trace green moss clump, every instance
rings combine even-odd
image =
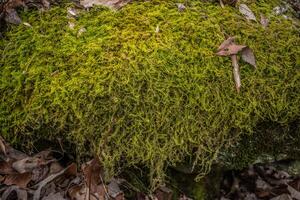
[[[133,3],[116,12],[102,7],[97,7],[81,14],[75,22],[75,30],[69,28],[66,8],[53,8],[48,12],[32,12],[23,14],[24,21],[30,23],[32,27],[23,26],[13,27],[0,42],[1,65],[0,72],[0,124],[1,134],[11,142],[35,141],[39,139],[55,140],[58,136],[74,144],[77,154],[81,156],[96,151],[111,174],[117,173],[125,166],[143,165],[151,169],[149,176],[153,187],[163,179],[165,168],[176,164],[189,157],[202,175],[208,172],[219,151],[238,139],[240,135],[251,134],[258,124],[267,121],[282,124],[288,124],[299,119],[300,106],[300,40],[299,33],[291,21],[271,14],[272,7],[263,1],[258,1],[249,5],[258,17],[261,12],[270,19],[270,26],[265,29],[258,23],[246,21],[237,9],[229,7],[222,9],[216,4],[192,1],[184,12],[179,12],[174,1],[151,1]],[[248,64],[241,62],[242,90],[240,94],[235,91],[230,58],[218,57],[214,54],[219,44],[229,35],[237,37],[237,43],[249,45],[255,52],[258,67],[255,71]],[[83,27],[87,30],[79,36],[77,31]],[[161,31],[155,33],[157,25]]]

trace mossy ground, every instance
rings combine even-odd
[[[272,7],[268,1],[257,1],[248,4],[257,16],[262,13],[270,19],[269,27],[265,29],[258,23],[246,21],[236,9],[231,7],[221,8],[216,4],[197,1],[190,1],[185,12],[179,12],[174,1],[134,2],[118,11],[97,7],[82,13],[74,21],[76,25],[74,30],[69,29],[66,7],[55,7],[46,12],[37,12],[23,13],[23,21],[30,23],[32,27],[22,25],[12,28],[0,42],[1,65],[0,72],[0,124],[1,134],[11,142],[25,142],[29,144],[40,139],[54,140],[58,137],[73,144],[74,151],[82,157],[96,151],[111,174],[120,172],[123,167],[142,165],[150,169],[149,177],[153,186],[164,179],[164,171],[167,166],[173,166],[185,159],[197,166],[199,175],[208,172],[213,161],[221,150],[235,141],[243,134],[251,134],[258,124],[269,122],[286,125],[299,119],[300,107],[300,42],[299,31],[290,20],[272,14]],[[250,46],[255,52],[257,63],[257,71],[241,61],[242,90],[239,94],[235,91],[230,58],[218,57],[214,55],[218,45],[228,36],[236,36],[238,43]],[[83,26],[87,31],[78,36],[78,30]],[[157,25],[161,31],[155,33]]]

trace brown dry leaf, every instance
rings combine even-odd
[[[20,7],[24,7],[25,5],[24,1],[22,0],[8,0],[4,5],[4,18],[7,23],[16,24],[20,24],[21,22],[21,20],[17,13],[16,9]]]
[[[69,196],[71,200],[84,200],[85,195],[84,191],[86,190],[82,188],[84,187],[77,185],[74,186],[70,187],[67,192],[68,192],[68,196]]]
[[[3,192],[3,193],[0,199],[3,200],[8,200],[12,199],[10,197],[12,192],[15,192],[17,196],[17,199],[20,200],[27,200],[28,196],[26,190],[21,189],[17,186],[13,185],[9,187]]]
[[[6,148],[7,152],[7,156],[8,160],[19,160],[29,157],[26,154],[11,147],[7,145]]]
[[[271,192],[269,191],[256,191],[255,193],[257,197],[262,198],[266,198],[270,196],[271,194]]]
[[[265,16],[261,14],[260,22],[264,29],[265,28],[269,25],[269,19],[265,17]]]
[[[296,190],[292,187],[288,185],[288,190],[290,193],[292,198],[298,200],[300,200],[300,192]]]
[[[59,162],[52,162],[50,165],[49,174],[54,174],[62,170],[63,168],[60,164]]]
[[[269,200],[292,200],[292,197],[290,195],[286,194],[281,194],[283,195],[280,195]]]
[[[168,188],[164,186],[161,187],[160,187],[155,191],[155,195],[158,200],[172,200],[172,196],[173,196],[172,190],[171,190]]]
[[[28,184],[31,180],[31,173],[25,172],[27,173],[17,174],[13,174],[7,175],[3,183],[6,185],[16,185],[20,187],[21,188],[26,188]]]
[[[76,171],[77,173],[77,167],[75,163],[73,163],[68,166],[68,167],[61,171],[55,174],[53,174],[49,176],[45,179],[38,183],[38,184],[32,187],[37,187],[37,189],[34,194],[33,199],[34,200],[39,200],[42,188],[50,182],[62,175],[65,174],[70,175],[75,173]]]
[[[109,196],[110,196],[115,199],[118,197],[118,199],[123,199],[121,198],[125,196],[124,195],[120,188],[118,183],[116,179],[113,178],[107,187],[108,192]]]
[[[291,178],[291,175],[290,175],[286,172],[282,170],[278,170],[280,171],[276,171],[273,175],[274,178],[279,179],[286,179]]]
[[[114,200],[125,200],[125,196],[124,193],[120,193],[119,195],[114,198]]]
[[[108,7],[112,9],[118,9],[124,6],[130,2],[132,1],[130,0],[80,0],[80,3],[83,7],[88,8],[93,7],[95,5],[100,5]]]
[[[103,184],[99,185],[96,187],[96,191],[93,193],[93,197],[94,195],[97,199],[101,200],[103,200],[107,199],[107,193],[106,195],[107,191],[105,190],[107,190],[105,185]],[[115,200],[116,200],[118,196],[116,196]],[[122,192],[121,196],[123,194]],[[124,200],[123,198],[122,200]]]
[[[299,191],[300,191],[300,178],[298,178],[290,182],[289,183],[290,186]]]
[[[40,152],[34,156],[32,157],[27,157],[23,159],[17,161],[12,164],[12,167],[17,171],[20,173],[28,172],[32,172],[34,169],[39,168],[48,164],[55,161],[50,155],[51,151],[47,150]]]
[[[46,10],[50,9],[50,2],[46,0],[41,0],[42,5],[43,5],[42,9],[46,9]]]
[[[244,15],[247,20],[252,20],[256,21],[256,18],[254,14],[249,7],[245,4],[240,4],[239,9],[240,12]]]
[[[97,185],[101,184],[101,177],[103,177],[103,169],[98,159],[94,159],[86,163],[82,166],[82,169],[85,179],[86,186],[90,189],[91,193],[93,193],[96,191]]]
[[[258,67],[256,65],[256,60],[253,52],[251,48],[247,47],[243,49],[241,53],[243,61],[244,61],[248,63],[254,67],[254,68]]]
[[[17,172],[12,168],[12,162],[0,161],[0,174],[6,175],[7,174],[13,174]]]
[[[42,198],[42,200],[66,200],[63,196],[63,194],[59,193],[52,193]]]
[[[33,157],[28,157],[21,160],[19,160],[13,163],[12,166],[17,172],[22,173],[26,172],[30,172],[34,169],[40,166],[43,162],[41,159]]]
[[[0,176],[0,182],[1,184],[3,180],[4,182],[5,178],[5,177],[1,175]]]
[[[53,156],[52,158],[51,153],[52,153],[51,150],[47,149],[49,150],[45,150],[40,152],[33,156],[34,158],[38,158],[44,160],[53,160]]]
[[[47,166],[42,166],[44,167],[39,167],[35,168],[31,171],[32,173],[32,181],[37,182],[41,181],[42,180],[48,175],[49,171],[49,167]]]
[[[221,47],[223,43],[221,45],[218,49],[220,49],[216,54],[216,55],[221,56],[226,56],[235,55],[239,52],[245,48],[247,47],[243,45],[236,45],[236,44],[232,42],[233,43],[228,44],[230,45],[224,46],[221,50],[220,47]]]
[[[4,18],[7,23],[13,24],[17,25],[21,23],[22,21],[18,15],[16,10],[14,9],[9,9],[5,11],[7,12],[6,13],[5,18]]]
[[[99,192],[90,194],[90,191],[88,187],[84,186],[73,186],[68,192],[69,197],[71,197],[71,200],[108,200],[108,198],[101,193],[105,193],[105,188],[101,186],[98,186],[99,190]]]
[[[229,37],[224,41],[223,41],[221,45],[218,47],[217,51],[219,51],[225,48],[226,48],[234,42],[235,38],[236,37]]]

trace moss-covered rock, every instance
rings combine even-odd
[[[251,134],[258,124],[269,122],[286,125],[299,119],[300,107],[300,40],[299,33],[292,21],[272,14],[272,7],[265,1],[258,1],[249,5],[256,15],[263,14],[271,20],[268,28],[264,29],[259,23],[246,21],[237,9],[231,7],[221,8],[216,4],[191,1],[184,12],[179,12],[174,1],[151,1],[133,3],[116,12],[105,8],[98,7],[82,14],[74,21],[75,29],[69,28],[66,8],[53,8],[47,12],[32,12],[23,14],[24,21],[30,23],[33,27],[23,26],[13,27],[0,42],[1,65],[0,72],[0,124],[1,134],[10,141],[31,143],[39,139],[55,140],[58,136],[73,144],[78,156],[93,152],[100,155],[105,165],[112,173],[116,173],[125,166],[143,165],[151,169],[149,176],[153,186],[163,180],[165,167],[175,165],[185,159],[189,159],[199,170],[199,174],[207,173],[220,150],[231,144],[244,134]],[[236,36],[237,43],[248,45],[254,50],[257,61],[257,70],[253,70],[248,64],[241,62],[242,89],[239,95],[235,92],[230,58],[217,57],[214,53],[219,45],[228,36]],[[87,30],[79,35],[77,31],[84,27]]]

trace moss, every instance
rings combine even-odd
[[[74,31],[69,28],[66,8],[53,8],[48,12],[37,12],[23,13],[23,19],[33,27],[21,26],[13,27],[0,42],[1,65],[0,72],[0,124],[1,134],[11,142],[32,144],[35,140],[46,138],[53,141],[58,137],[75,144],[73,148],[80,157],[95,151],[101,158],[111,175],[120,172],[123,167],[133,166],[142,164],[151,169],[149,176],[153,187],[164,179],[164,171],[167,166],[173,166],[185,158],[190,158],[201,174],[207,173],[219,152],[238,139],[242,135],[250,135],[258,124],[269,121],[282,125],[286,125],[299,118],[300,93],[299,74],[300,40],[299,33],[291,21],[271,14],[272,7],[264,1],[248,4],[257,16],[262,13],[271,19],[268,29],[263,29],[259,23],[246,21],[236,9],[229,7],[222,9],[216,4],[191,1],[187,10],[179,13],[174,1],[134,2],[117,12],[99,6],[79,15]],[[216,47],[229,35],[236,35],[238,43],[249,45],[256,54],[258,69],[254,71],[248,64],[241,62],[242,91],[237,95],[232,79],[230,58],[215,57]],[[83,26],[87,31],[78,36],[77,31]],[[154,32],[158,25],[160,32]]]

